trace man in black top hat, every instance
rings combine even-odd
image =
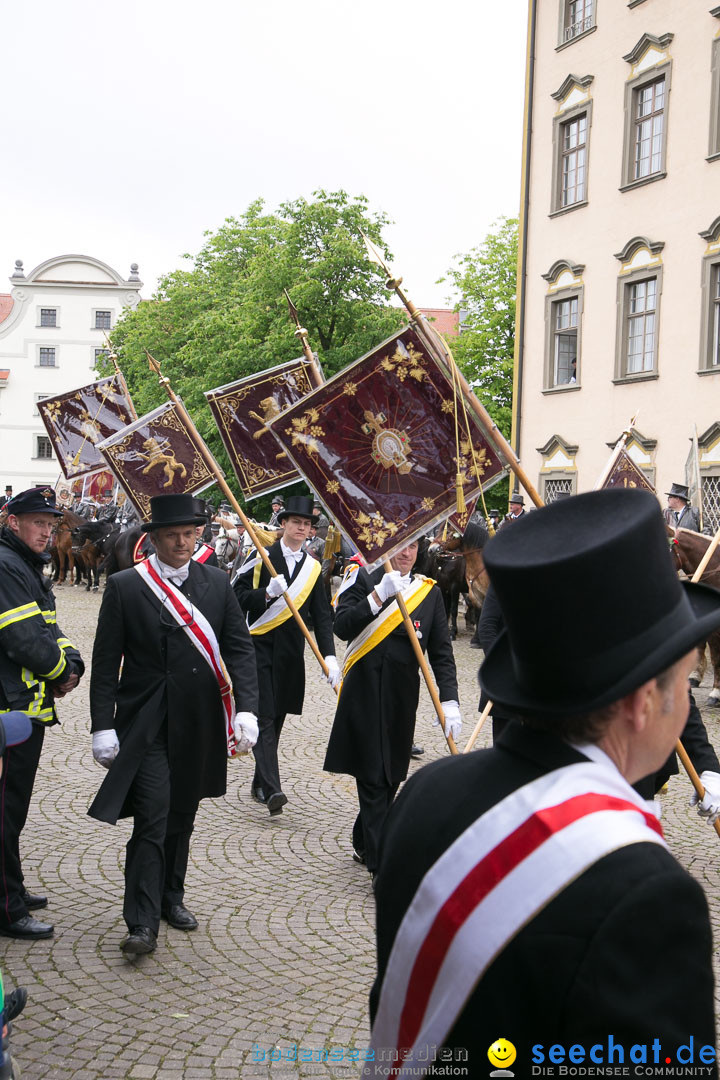
[[[55,701],[75,688],[85,669],[79,653],[58,627],[50,579],[42,573],[50,560],[47,548],[53,529],[62,513],[57,507],[53,488],[37,487],[19,493],[7,504],[7,521],[0,534],[0,713],[14,708],[26,714],[33,725],[30,738],[7,755],[4,774],[0,783],[0,935],[30,939],[52,937],[53,925],[34,918],[29,911],[47,906],[46,897],[30,894],[25,887],[19,852],[19,838],[27,817],[46,727],[58,723]]]
[[[6,508],[8,502],[12,499],[13,495],[13,490],[12,485],[6,485],[4,498],[0,504],[0,511]]]
[[[272,497],[271,508],[271,516],[268,522],[268,529],[277,528],[279,525],[279,515],[284,507],[284,498],[280,495],[276,495]]]
[[[524,507],[524,497],[520,492],[516,491],[510,496],[509,505],[509,511],[501,523],[500,528],[507,524],[520,519],[526,514]]]
[[[436,762],[411,778],[388,815],[376,884],[378,973],[371,997],[375,1057],[405,1047],[404,1066],[422,1062],[430,1076],[437,1047],[450,1054],[462,1050],[470,1075],[480,1075],[493,1045],[510,1037],[523,1075],[549,1059],[549,1047],[580,1047],[572,1062],[618,1063],[633,1046],[671,1059],[688,1043],[714,1063],[714,1016],[711,929],[703,890],[668,851],[656,813],[630,786],[663,766],[688,715],[688,676],[695,662],[695,645],[720,624],[720,596],[714,589],[678,580],[667,554],[666,528],[653,494],[630,489],[590,492],[536,511],[489,542],[483,554],[506,624],[481,667],[481,687],[514,721],[491,749]],[[550,609],[556,624],[569,629],[561,650],[543,622]],[[510,1064],[511,1051],[503,1044],[497,1060]]]
[[[680,527],[700,532],[700,522],[698,510],[691,506],[688,486],[676,483],[672,483],[670,492],[665,493],[668,497],[668,506],[664,512],[664,516],[667,523],[674,528]]]
[[[256,767],[250,794],[258,801],[266,804],[271,816],[279,815],[287,801],[279,776],[278,743],[287,713],[300,714],[303,710],[305,682],[304,653],[305,637],[282,597],[288,591],[303,619],[310,615],[318,646],[329,669],[329,680],[334,688],[340,681],[340,671],[335,655],[331,613],[319,562],[302,549],[314,520],[312,498],[292,495],[277,517],[284,535],[267,549],[268,558],[278,574],[271,576],[256,552],[251,551],[234,583],[235,592],[241,607],[246,612],[256,654],[259,689],[259,737],[254,749]]]
[[[248,752],[257,737],[257,682],[252,642],[224,571],[194,561],[195,528],[201,519],[196,502],[189,494],[167,494],[150,499],[152,519],[145,526],[155,550],[150,558],[109,578],[100,612],[93,653],[90,700],[94,758],[109,770],[88,812],[96,819],[114,824],[120,816],[134,816],[134,825],[126,856],[124,916],[129,932],[122,946],[128,956],[154,951],[161,916],[177,930],[194,930],[198,921],[184,905],[184,883],[195,816],[200,799],[225,795],[230,728],[241,752]]]

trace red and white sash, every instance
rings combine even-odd
[[[236,710],[230,680],[220,653],[219,645],[213,628],[197,607],[189,605],[187,599],[177,587],[162,577],[157,568],[157,556],[153,555],[134,566],[144,582],[158,599],[165,604],[168,611],[185,632],[191,642],[211,668],[218,682],[226,727],[228,756],[233,757],[238,752],[233,726]]]
[[[556,770],[518,789],[475,821],[427,871],[400,925],[389,958],[372,1033],[373,1060],[364,1067],[363,1076],[404,1077],[424,1075],[421,1070],[431,1068],[435,1048],[442,1045],[482,975],[508,942],[553,898],[595,862],[611,852],[637,842],[651,842],[666,846],[658,819],[612,765],[594,761],[575,764]]]
[[[214,553],[214,547],[203,542],[195,551],[191,557],[195,561],[201,564],[205,563]]]

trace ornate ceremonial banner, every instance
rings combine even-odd
[[[117,374],[73,391],[38,401],[37,406],[63,473],[68,480],[105,468],[105,463],[97,447],[100,442],[109,438],[135,420],[135,413],[122,375]]]
[[[306,395],[313,387],[304,357],[204,393],[206,397],[246,500],[297,482],[301,478],[286,453],[278,446],[267,425],[283,411]]]
[[[179,415],[174,403],[169,402],[140,418],[98,446],[104,460],[110,468],[144,521],[150,520],[150,498],[154,495],[184,493],[197,494],[215,483],[215,478]]]
[[[626,487],[633,487],[645,489],[655,494],[655,489],[642,471],[632,460],[625,449],[621,449],[618,454],[601,488]]]
[[[483,487],[505,468],[469,407],[466,420],[459,396],[456,400],[450,377],[429,351],[416,331],[407,327],[268,423],[275,437],[369,565],[376,565],[456,510],[456,473],[461,472],[466,501],[479,495],[479,484],[472,470],[476,463]],[[459,462],[456,453],[456,416],[459,424]]]

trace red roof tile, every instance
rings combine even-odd
[[[432,323],[434,328],[440,333],[452,337],[458,336],[459,332],[459,313],[450,309],[421,308],[421,310]]]

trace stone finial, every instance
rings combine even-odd
[[[138,281],[140,280],[138,272],[139,267],[137,263],[133,262],[130,268],[131,272],[128,281]]]
[[[12,279],[24,279],[25,277],[23,267],[23,260],[17,259],[15,262],[15,269],[12,275]]]

